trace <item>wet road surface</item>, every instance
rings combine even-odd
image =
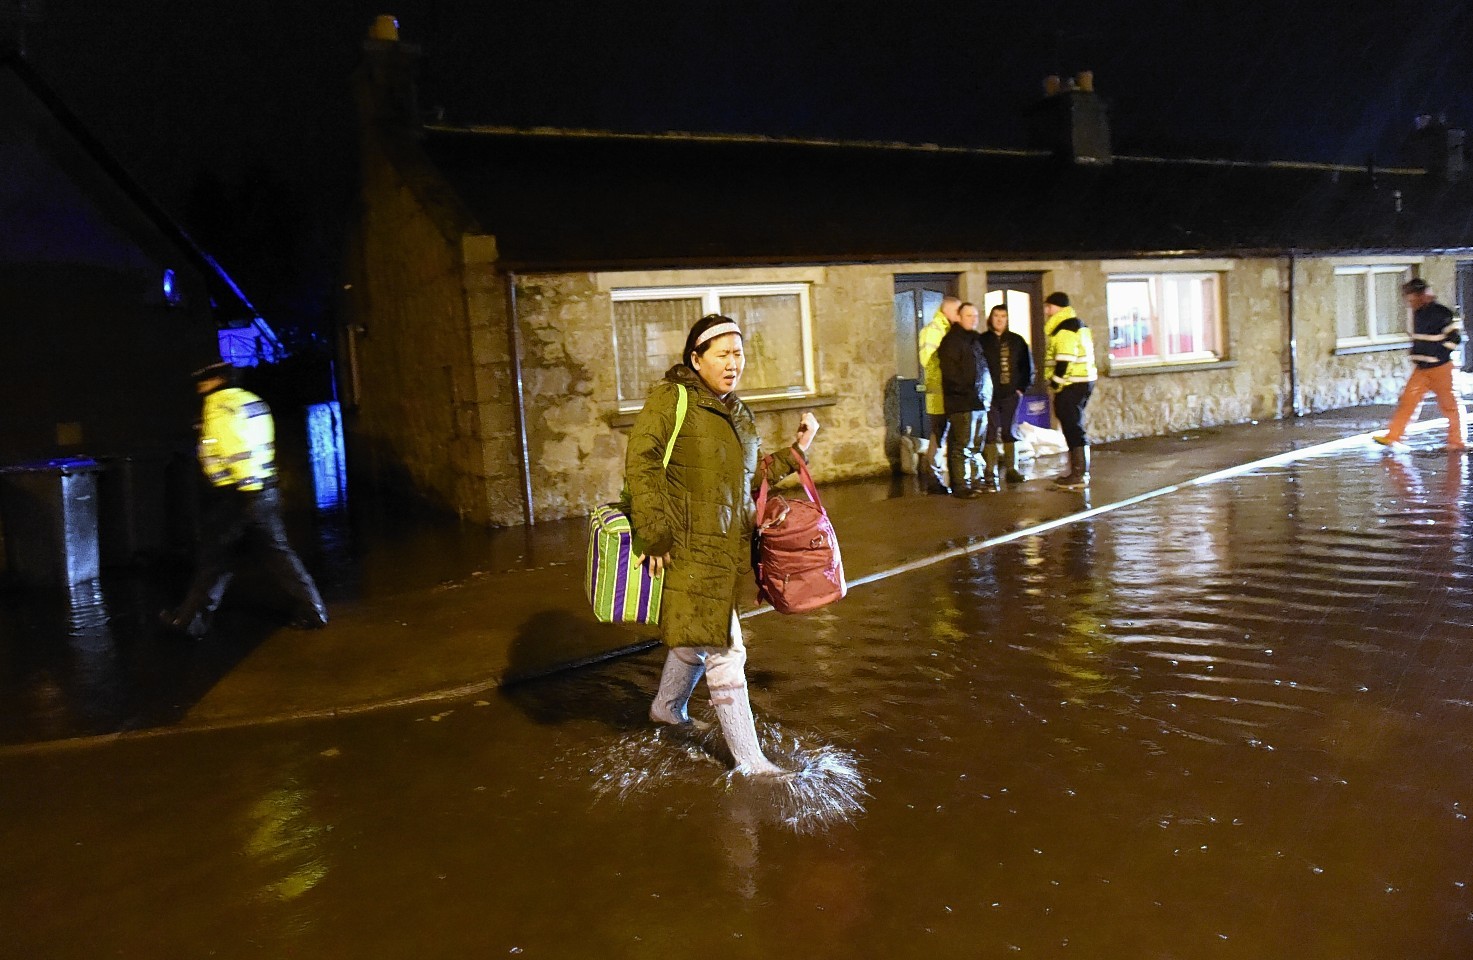
[[[748,620],[754,702],[772,755],[807,770],[785,787],[730,781],[712,738],[651,730],[643,715],[660,666],[657,652],[520,685],[478,699],[325,721],[0,755],[0,957],[584,957],[789,957],[1460,958],[1473,954],[1473,526],[1468,461],[1418,445],[1399,456],[1356,450],[1316,457],[1176,493],[865,587],[816,616]]]

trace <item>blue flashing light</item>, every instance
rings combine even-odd
[[[176,281],[175,271],[171,269],[164,269],[162,277],[162,290],[164,301],[171,305],[177,305],[181,298],[181,292]]]

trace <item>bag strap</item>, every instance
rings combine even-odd
[[[797,472],[801,485],[811,501],[824,510],[817,488],[806,465],[806,461],[801,452],[796,452]],[[769,468],[774,458],[771,453],[762,460],[763,476],[755,506],[755,515],[760,530],[768,495],[769,483],[768,476]]]
[[[662,467],[668,470],[669,462],[673,453],[674,446],[688,409],[688,399],[687,388],[682,384],[676,384],[679,391],[676,409],[674,426],[666,445],[665,453],[662,459]],[[627,514],[630,510],[631,497],[626,480],[621,490],[618,503]]]
[[[679,391],[675,417],[674,427],[668,440],[662,462],[662,466],[667,469],[671,458],[676,440],[685,418],[688,406],[687,388],[682,384],[676,384]]]

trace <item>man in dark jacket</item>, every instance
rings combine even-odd
[[[1005,304],[998,304],[989,311],[987,328],[980,336],[992,380],[993,396],[988,415],[984,451],[986,470],[983,480],[985,485],[998,489],[1001,483],[1000,473],[1005,471],[1008,484],[1022,483],[1026,478],[1017,470],[1016,443],[1020,438],[1016,420],[1019,403],[1033,380],[1032,358],[1028,343],[1018,334],[1008,329],[1008,310]]]
[[[958,312],[958,318],[942,340],[937,352],[941,372],[944,407],[948,422],[948,466],[952,494],[964,498],[974,498],[991,490],[980,483],[981,446],[985,435],[986,417],[992,394],[992,381],[977,328],[979,316],[976,305],[963,303]]]
[[[1413,329],[1410,356],[1414,366],[1386,432],[1375,436],[1375,442],[1391,447],[1401,439],[1412,416],[1428,392],[1433,393],[1443,414],[1448,420],[1448,450],[1456,451],[1466,450],[1466,436],[1462,407],[1453,387],[1451,357],[1452,350],[1461,340],[1458,324],[1451,310],[1436,301],[1429,284],[1423,278],[1413,278],[1401,287],[1405,300],[1413,312]]]

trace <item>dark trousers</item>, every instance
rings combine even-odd
[[[326,609],[313,581],[289,543],[282,518],[279,493],[274,486],[258,491],[242,491],[231,488],[214,490],[203,520],[202,538],[198,548],[196,572],[188,594],[174,616],[182,624],[191,624],[198,616],[206,622],[219,605],[235,573],[234,567],[241,548],[250,546],[258,551],[271,578],[292,602],[291,614],[295,617],[326,622]]]
[[[1021,398],[1015,390],[1000,390],[995,393],[988,413],[986,429],[986,443],[1012,443],[1021,439],[1016,422],[1017,413]]]
[[[1084,422],[1086,406],[1092,392],[1093,384],[1086,382],[1070,384],[1058,391],[1053,397],[1054,410],[1069,449],[1083,448],[1089,445]]]
[[[947,446],[947,460],[951,486],[954,492],[965,490],[970,483],[982,476],[979,466],[986,421],[986,412],[978,410],[949,414],[949,438]]]

